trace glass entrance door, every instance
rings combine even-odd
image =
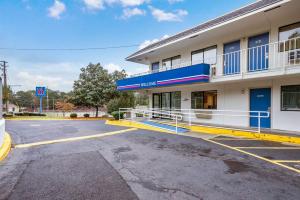
[[[179,91],[175,92],[171,92],[159,93],[154,93],[153,96],[153,101],[152,105],[154,110],[162,111],[166,111],[166,114],[161,116],[153,114],[153,117],[158,117],[165,118],[167,117],[169,112],[172,111],[176,110],[177,111],[181,109],[181,92]]]
[[[159,110],[157,111],[161,110],[161,94],[159,93],[155,93],[157,94],[153,94],[153,109],[155,110]],[[160,116],[154,113],[153,116],[153,118],[157,118],[160,117]]]

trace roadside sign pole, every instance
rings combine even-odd
[[[42,87],[38,86],[36,88],[36,96],[40,98],[40,106],[39,113],[42,113],[43,111],[43,97],[47,96],[47,91],[46,87]]]
[[[43,110],[42,101],[43,97],[41,95],[40,100],[40,112],[41,114]]]

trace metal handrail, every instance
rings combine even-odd
[[[125,108],[119,108],[119,120],[121,120],[120,113],[123,112],[130,111],[132,113],[138,114],[142,114],[144,118],[145,117],[148,116],[148,118],[151,118],[149,117],[154,115],[152,114],[165,115],[166,115],[166,113],[161,111],[156,111],[148,109],[143,109]],[[180,115],[169,113],[168,116],[164,117],[170,119],[175,120],[175,132],[178,133],[178,120],[182,120],[184,118]],[[132,120],[132,115],[131,118]]]
[[[260,133],[261,131],[261,119],[264,118],[269,118],[270,116],[270,112],[266,111],[255,111],[235,110],[226,110],[206,109],[173,109],[169,110],[163,109],[157,109],[153,108],[145,109],[122,108],[121,108],[118,112],[122,112],[122,110],[137,110],[141,112],[155,113],[160,115],[169,116],[178,116],[176,120],[178,121],[178,120],[182,121],[185,114],[188,118],[188,125],[192,125],[192,120],[198,118],[193,114],[196,112],[206,112],[205,115],[218,116],[239,117],[252,117],[257,118],[258,122],[258,128],[257,132]],[[176,123],[176,128],[178,125],[176,121]],[[210,113],[206,111],[210,111],[212,113]],[[169,119],[173,119],[170,117],[169,118]],[[168,118],[168,117],[164,117],[164,118]],[[150,116],[152,115],[147,115]]]

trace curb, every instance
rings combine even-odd
[[[226,135],[238,137],[243,137],[251,139],[263,140],[276,142],[287,143],[300,144],[300,136],[298,137],[289,136],[273,134],[265,133],[257,133],[249,131],[238,130],[219,128],[200,126],[190,126],[189,129],[194,132],[212,134],[222,135]]]
[[[11,149],[12,140],[11,139],[10,135],[6,132],[5,132],[3,145],[0,148],[0,161],[4,160],[7,156],[9,153]]]
[[[250,139],[262,140],[269,141],[284,143],[289,143],[296,144],[300,145],[300,136],[298,137],[289,136],[273,134],[265,133],[257,133],[249,131],[237,130],[221,128],[214,127],[198,126],[179,125],[179,127],[187,128],[188,129],[192,132],[197,133],[201,133],[217,135],[226,135],[236,137],[242,137]],[[176,134],[176,133],[158,128],[150,126],[145,125],[137,122],[122,120],[123,121],[112,120],[108,120],[107,119],[106,124],[111,125],[123,126],[127,127],[131,127],[148,130]],[[187,133],[186,136],[190,136]],[[186,134],[182,134],[180,135],[184,135]]]

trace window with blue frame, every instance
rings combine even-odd
[[[226,75],[231,75],[240,73],[240,40],[239,40],[237,41],[236,41],[224,44],[223,64],[224,65],[223,70],[223,74]]]
[[[300,85],[291,85],[287,86],[281,86],[281,110],[284,111],[300,111]]]

